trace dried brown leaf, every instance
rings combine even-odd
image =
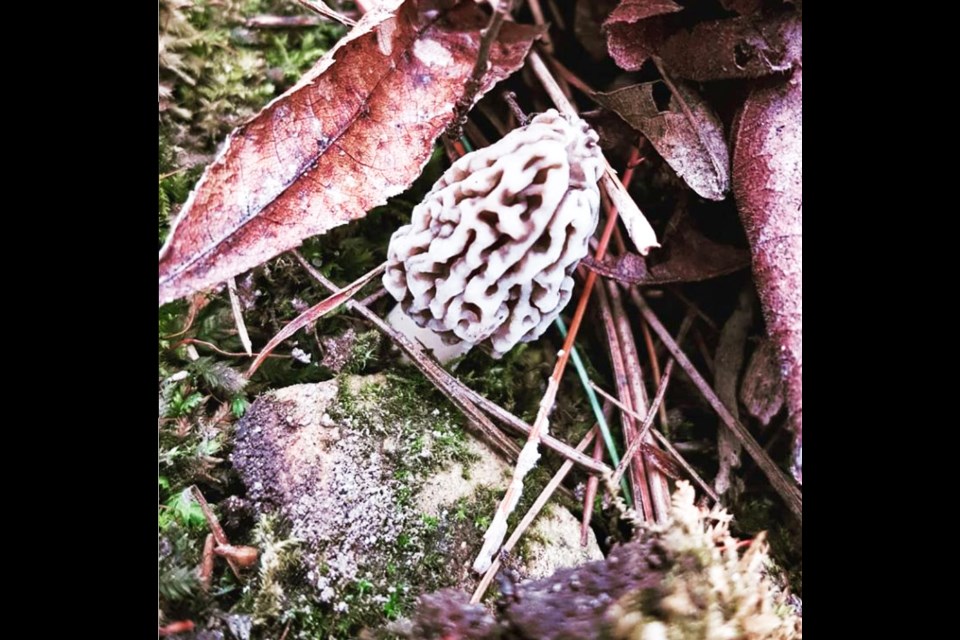
[[[670,454],[644,441],[639,447],[642,452],[646,463],[654,467],[664,474],[675,480],[679,480],[685,478],[686,474],[682,466],[673,459]]]
[[[612,12],[603,26],[607,33],[607,46],[610,54],[618,66],[629,71],[636,71],[656,52],[668,34],[663,16],[680,11],[684,8],[670,0],[623,0],[617,8]]]
[[[668,37],[658,51],[660,57],[673,74],[690,80],[703,81],[737,78],[755,78],[788,70],[802,58],[802,22],[799,14],[788,13],[773,17],[761,19],[747,16],[698,23],[689,30],[683,29]]]
[[[627,284],[650,285],[700,281],[726,274],[747,267],[751,259],[748,251],[734,246],[717,243],[701,233],[688,215],[681,212],[672,219],[663,236],[663,247],[648,259],[629,252],[615,259],[609,258],[599,262],[589,255],[581,261],[584,266],[602,275]]]
[[[409,186],[430,156],[433,142],[453,117],[453,109],[473,68],[486,15],[474,2],[463,2],[445,10],[439,1],[390,0],[386,9],[374,9],[291,89],[231,135],[215,162],[209,167],[175,223],[160,256],[160,303],[166,302],[220,282],[298,245],[303,239],[358,218]],[[490,53],[490,67],[477,98],[520,66],[533,40],[542,32],[542,28],[506,23]]]
[[[797,480],[802,482],[802,68],[798,68],[790,77],[756,89],[750,94],[733,127],[733,187],[741,218],[751,245],[755,280],[764,312],[768,334],[776,345],[780,355],[781,368],[786,386],[790,423],[795,435],[793,472]]]
[[[766,427],[783,406],[783,385],[776,347],[769,339],[763,339],[754,351],[747,365],[740,389],[740,399],[747,411]]]
[[[714,358],[715,369],[714,388],[718,397],[736,419],[740,419],[737,399],[737,389],[740,372],[743,366],[745,348],[749,331],[753,322],[753,306],[754,300],[749,289],[740,292],[737,306],[722,328]],[[718,432],[718,449],[719,467],[714,485],[718,494],[722,494],[736,484],[732,471],[740,466],[741,445],[734,435],[727,429],[720,428]]]
[[[608,93],[599,93],[594,96],[599,103],[616,112],[631,126],[645,135],[657,151],[686,183],[700,196],[714,200],[722,200],[729,188],[729,155],[722,124],[708,104],[688,84],[677,81],[665,83],[655,82],[634,85]],[[665,95],[655,95],[659,88]]]

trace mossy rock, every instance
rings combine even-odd
[[[377,627],[410,611],[418,595],[448,586],[472,591],[478,578],[468,570],[482,543],[482,532],[509,480],[510,466],[462,428],[462,417],[440,398],[425,392],[420,382],[378,375],[346,376],[316,384],[297,385],[265,393],[253,403],[237,427],[232,460],[247,489],[247,498],[259,517],[279,517],[289,527],[289,537],[300,541],[301,572],[291,572],[287,590],[315,600],[317,614],[340,621],[335,628],[356,632],[361,627]],[[540,578],[561,566],[571,566],[602,557],[594,539],[586,549],[579,547],[579,525],[570,513],[559,507],[541,515],[512,564],[525,577]],[[290,601],[272,594],[276,617]]]

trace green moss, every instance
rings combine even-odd
[[[217,2],[210,0],[162,0],[160,4],[160,72],[161,124],[177,145],[210,151],[233,128],[252,115],[268,101],[287,88],[346,32],[345,27],[326,21],[315,27],[296,29],[284,33],[266,32],[248,29],[244,25],[245,18],[262,13],[280,14],[289,13],[292,8],[289,4],[275,0],[256,0]]]

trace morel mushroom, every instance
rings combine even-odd
[[[413,212],[411,223],[394,232],[390,242],[384,286],[417,325],[431,329],[449,344],[461,341],[473,345],[488,341],[496,358],[502,356],[520,341],[528,342],[541,336],[571,298],[574,281],[571,275],[580,259],[587,254],[589,239],[597,226],[600,197],[597,183],[605,166],[596,135],[581,119],[549,110],[489,147],[470,153],[453,163]]]

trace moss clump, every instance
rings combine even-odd
[[[652,526],[640,535],[654,537],[663,549],[670,567],[659,586],[633,591],[622,597],[606,614],[613,640],[684,640],[718,638],[734,640],[789,639],[802,637],[802,621],[787,602],[786,595],[769,575],[768,546],[762,533],[752,541],[741,557],[738,553],[738,542],[729,534],[729,524],[732,517],[719,507],[708,513],[694,506],[694,489],[686,482],[681,482],[674,496],[670,520],[665,524]]]
[[[232,129],[251,116],[269,100],[287,88],[345,33],[345,27],[326,22],[312,28],[279,34],[248,29],[243,25],[247,17],[262,13],[282,14],[291,11],[291,5],[275,0],[228,0],[224,2],[209,0],[161,0],[159,7],[159,87],[161,124],[176,145],[189,149],[210,151]]]

